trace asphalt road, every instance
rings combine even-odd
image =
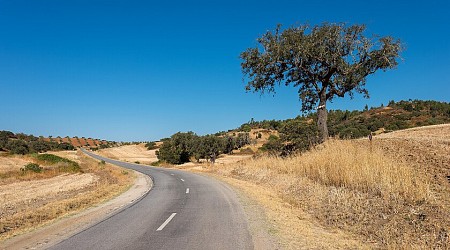
[[[135,170],[151,176],[154,184],[152,190],[140,200],[119,211],[114,215],[50,248],[51,249],[187,249],[253,249],[252,239],[248,229],[247,219],[235,193],[225,185],[207,177],[182,171],[144,166],[116,161],[87,152],[85,152],[93,157],[122,167]]]

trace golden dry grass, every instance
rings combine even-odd
[[[357,244],[346,245],[350,248],[428,249],[448,249],[450,245],[449,235],[450,221],[449,213],[450,203],[450,186],[445,176],[450,174],[450,165],[448,159],[449,145],[446,140],[449,135],[439,135],[450,128],[433,128],[420,130],[420,136],[407,135],[403,133],[393,139],[376,139],[371,143],[366,140],[354,140],[348,141],[332,140],[303,154],[288,158],[261,156],[224,166],[214,166],[209,170],[214,173],[256,184],[248,194],[264,205],[270,220],[280,230],[278,235],[285,240],[287,249],[301,249],[320,248],[324,249],[343,248],[346,243],[336,238],[336,246],[318,242],[310,235],[326,235],[330,232],[338,232]],[[264,193],[267,188],[273,191],[272,195],[293,206],[292,212],[308,222],[296,227],[286,221],[287,213],[271,202],[277,198],[270,198]],[[311,234],[312,228],[307,224],[318,225],[319,232]],[[427,132],[433,140],[424,142]]]
[[[335,140],[329,140],[324,144],[303,154],[285,159],[273,157],[262,157],[244,162],[246,169],[250,170],[260,171],[266,169],[283,174],[287,174],[302,177],[306,177],[325,185],[331,186],[348,188],[376,194],[386,198],[393,196],[400,196],[415,201],[421,201],[429,198],[429,185],[419,177],[418,173],[412,168],[385,155],[380,149],[372,147],[372,143],[355,143],[351,141]]]
[[[146,145],[142,143],[137,145],[128,145],[117,147],[108,148],[99,150],[96,153],[103,156],[114,159],[129,162],[138,162],[142,164],[149,164],[158,161],[156,154],[156,150],[147,150]]]
[[[45,171],[41,174],[35,173],[31,173],[24,175],[13,175],[1,181],[0,188],[6,188],[14,186],[29,185],[28,191],[37,195],[24,200],[17,197],[2,196],[1,198],[6,200],[7,206],[0,206],[0,240],[4,240],[18,234],[22,233],[66,215],[80,211],[100,202],[110,199],[127,189],[132,183],[134,179],[134,175],[129,172],[110,164],[101,164],[97,161],[79,152],[76,155],[82,169],[85,174],[79,175],[69,175],[68,177],[74,179],[82,176],[84,181],[77,183],[71,182],[71,185],[58,185],[55,181],[67,182],[69,180],[63,176],[54,175],[53,171]],[[49,190],[52,186],[59,187],[59,191]],[[46,195],[38,195],[46,190]],[[15,194],[20,195],[21,189]],[[34,183],[40,185],[30,185]]]
[[[12,171],[19,171],[21,167],[22,167],[28,163],[32,162],[32,158],[16,155],[8,155],[4,154],[6,155],[0,155],[0,174],[2,173],[6,173]]]

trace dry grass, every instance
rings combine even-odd
[[[370,249],[368,245],[358,239],[355,235],[336,228],[331,229],[323,226],[309,214],[304,211],[301,207],[290,204],[285,197],[281,196],[270,187],[253,183],[245,180],[241,180],[219,176],[218,178],[239,190],[241,194],[241,201],[247,214],[249,215],[250,229],[254,239],[255,249]],[[262,215],[258,213],[262,209]]]
[[[22,233],[66,215],[80,211],[93,205],[111,198],[126,190],[134,180],[134,175],[118,167],[107,164],[101,164],[78,151],[77,158],[84,174],[59,175],[53,176],[52,171],[44,171],[42,174],[34,173],[27,174],[25,178],[21,175],[13,176],[2,180],[3,184],[0,184],[0,189],[7,189],[11,187],[18,187],[27,186],[26,190],[19,189],[15,193],[1,196],[0,216],[0,240],[4,240],[18,234]],[[19,197],[23,191],[34,195],[28,195],[23,199]],[[71,181],[70,179],[74,180],[78,179],[81,181]],[[55,186],[58,190],[54,190]]]
[[[379,148],[373,148],[371,143],[355,143],[351,141],[331,140],[316,148],[301,155],[285,159],[269,157],[264,157],[250,160],[244,163],[247,170],[259,171],[266,169],[282,174],[287,174],[302,177],[306,177],[312,180],[328,186],[342,187],[372,193],[387,199],[393,196],[406,198],[413,201],[422,201],[429,198],[429,185],[419,177],[418,173],[414,169],[387,156]]]
[[[445,176],[450,174],[450,165],[447,159],[450,145],[445,140],[435,140],[423,145],[423,138],[417,138],[418,142],[411,136],[407,140],[400,138],[381,140],[377,138],[371,143],[365,140],[341,141],[333,140],[304,154],[284,159],[264,156],[245,160],[240,163],[222,166],[215,166],[211,171],[227,177],[235,178],[256,184],[252,190],[260,190],[260,196],[264,197],[264,189],[274,190],[272,195],[291,205],[298,218],[307,218],[308,223],[301,222],[302,226],[295,227],[286,221],[286,212],[267,201],[276,199],[256,198],[265,206],[269,218],[279,230],[280,237],[285,238],[286,248],[293,249],[325,248],[326,249],[340,248],[346,244],[337,238],[336,248],[327,243],[318,243],[313,235],[326,235],[330,232],[339,232],[359,244],[348,246],[350,248],[427,249],[449,249],[450,207],[450,186]],[[432,129],[421,133],[428,133],[434,138],[444,138],[447,136],[434,136],[439,130]],[[319,233],[315,233],[308,224],[318,225]],[[259,197],[252,191],[247,191],[252,197]],[[293,227],[298,234],[290,232]],[[291,235],[290,239],[286,239],[285,235]]]
[[[156,154],[156,150],[147,150],[146,145],[142,143],[138,145],[128,145],[103,149],[97,151],[98,154],[112,159],[129,162],[134,162],[132,163],[138,162],[142,164],[149,164],[158,161]]]
[[[5,155],[0,155],[0,174],[4,174],[8,172],[15,171],[19,171],[21,167],[22,167],[28,163],[32,162],[32,158],[16,155],[11,155],[3,154]]]

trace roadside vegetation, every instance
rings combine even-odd
[[[334,138],[349,139],[367,137],[370,133],[377,134],[421,126],[442,124],[450,122],[450,103],[434,101],[410,100],[408,101],[390,101],[387,106],[382,105],[378,107],[365,108],[363,111],[333,110],[328,111],[328,129],[330,136]],[[261,149],[276,154],[287,155],[294,152],[307,150],[320,142],[319,134],[316,123],[317,119],[316,113],[311,113],[306,115],[286,120],[272,120],[256,121],[252,120],[243,124],[238,128],[231,131],[249,131],[252,129],[264,129],[279,132],[271,137]]]
[[[198,162],[203,159],[215,161],[215,158],[222,154],[228,154],[233,152],[233,150],[241,148],[246,145],[250,144],[250,139],[249,134],[245,132],[239,133],[234,133],[234,135],[226,135],[222,136],[212,135],[199,136],[192,132],[183,133],[179,132],[166,139],[165,139],[157,152],[158,159],[161,161],[172,164],[182,164],[192,160]]]
[[[112,198],[124,191],[133,183],[134,176],[121,168],[103,162],[99,162],[78,151],[65,151],[59,153],[75,160],[51,154],[34,154],[20,157],[28,162],[23,167],[0,173],[0,241],[34,228],[66,215],[71,214]]]
[[[347,111],[333,110],[328,113],[330,140],[321,143],[314,113],[282,121],[251,121],[234,130],[214,134],[219,139],[233,134],[248,133],[250,145],[246,145],[242,149],[252,149],[251,157],[227,163],[225,159],[218,164],[198,163],[202,168],[192,167],[197,171],[201,169],[225,178],[231,184],[243,190],[264,207],[273,231],[282,239],[282,245],[289,249],[310,248],[339,248],[343,249],[366,248],[399,249],[446,249],[450,247],[450,218],[447,213],[450,209],[450,171],[449,145],[450,125],[450,104],[445,102],[411,100],[396,102],[392,101],[386,106],[367,108],[361,111]],[[184,143],[182,148],[188,153],[194,144]],[[179,134],[164,141],[191,141],[178,139]],[[189,152],[185,160],[196,161]],[[191,131],[184,139],[196,137]],[[366,138],[371,132],[375,138],[371,141]],[[227,159],[233,156],[221,154],[222,158]],[[444,124],[428,127],[419,126]]]
[[[256,121],[252,119],[246,123],[242,124],[239,128],[227,131],[219,132],[213,135],[199,136],[193,132],[179,132],[168,138],[163,139],[160,146],[150,143],[145,145],[156,150],[159,161],[173,164],[182,164],[190,161],[197,162],[201,159],[209,160],[212,155],[229,154],[236,153],[236,149],[241,149],[243,154],[252,154],[257,151],[277,156],[286,156],[300,152],[304,152],[317,145],[321,142],[317,124],[317,113],[310,113],[293,119],[281,120],[272,120]],[[366,137],[370,134],[388,133],[393,131],[421,126],[450,123],[450,103],[433,101],[410,100],[396,102],[391,100],[387,106],[382,105],[378,107],[366,107],[363,111],[333,110],[328,111],[328,132],[332,138],[351,139]],[[260,141],[264,144],[252,150],[244,146],[249,145],[257,145]],[[262,138],[262,133],[268,134],[268,138]]]
[[[310,248],[372,248],[405,249],[448,249],[450,245],[450,220],[448,216],[450,195],[450,184],[446,177],[450,173],[448,156],[450,125],[442,127],[429,127],[427,134],[434,135],[433,140],[426,141],[411,134],[406,141],[401,137],[375,139],[371,143],[367,140],[330,140],[303,153],[283,157],[261,155],[236,163],[210,167],[208,171],[227,177],[255,184],[251,189],[252,197],[259,200],[266,208],[266,214],[273,214],[269,219],[282,239],[283,244],[289,249]],[[322,241],[321,238],[337,232],[342,233],[333,242]],[[267,190],[269,197],[258,197],[256,189],[261,189],[261,195]],[[355,245],[346,245],[348,237],[359,242]],[[274,197],[278,197],[281,203],[270,205]],[[279,206],[286,207],[285,212]]]

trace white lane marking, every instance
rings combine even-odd
[[[179,179],[184,182],[186,180],[183,179]]]
[[[174,176],[173,172],[171,175],[172,176]]]
[[[188,187],[186,190],[186,194],[188,194],[190,190],[189,189]]]
[[[159,231],[163,230],[166,225],[171,221],[176,214],[177,213],[172,213],[168,219],[155,231]]]

